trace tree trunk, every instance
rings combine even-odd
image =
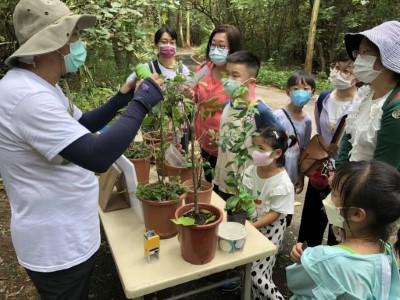
[[[308,41],[307,45],[307,49],[305,63],[304,70],[310,72],[312,71],[312,64],[314,49],[314,44],[316,32],[316,28],[318,15],[320,4],[320,0],[314,0],[311,19],[310,24]]]
[[[184,47],[184,39],[182,23],[183,16],[182,15],[182,9],[179,9],[178,14],[177,21],[177,25],[179,32],[179,39],[180,43],[179,43],[181,47]]]
[[[189,3],[187,3],[186,14],[186,47],[189,48],[191,47],[191,43],[190,24],[190,10]]]

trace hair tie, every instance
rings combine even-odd
[[[275,135],[276,139],[279,139],[279,137],[278,133],[274,130],[273,132]]]

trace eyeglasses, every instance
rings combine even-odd
[[[354,50],[352,51],[352,55],[355,59],[356,58],[360,55],[362,57],[366,55],[371,52],[375,53],[376,55],[377,53],[377,51],[372,49],[366,49],[364,50]]]
[[[163,40],[158,43],[163,46],[170,44],[169,45],[175,46],[176,44],[176,40],[168,40],[170,41],[166,40]]]
[[[330,71],[336,73],[340,73],[341,76],[345,79],[347,79],[353,76],[353,71],[350,69],[344,68],[346,69],[341,69],[340,67],[335,64],[337,63],[332,63],[330,66]]]
[[[212,43],[210,44],[209,45],[210,49],[213,50],[216,48],[221,51],[225,49],[229,50],[229,47],[228,47],[224,45],[219,45]]]

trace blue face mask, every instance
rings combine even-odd
[[[239,96],[242,85],[242,83],[234,80],[226,79],[222,79],[221,81],[223,85],[224,91],[224,92],[232,98],[235,98]]]
[[[251,78],[242,82],[237,81],[229,79],[224,79],[224,77],[221,81],[223,85],[224,91],[227,95],[228,95],[233,99],[238,97],[241,95],[245,94],[248,90],[248,87],[244,92],[243,89],[248,81],[254,80]]]
[[[216,48],[212,49],[209,50],[209,57],[214,64],[218,66],[224,65],[226,62],[227,57],[229,52],[230,51],[226,49],[220,50]]]
[[[290,93],[290,98],[294,105],[298,107],[302,107],[308,103],[312,95],[310,91],[301,90],[297,90]]]
[[[87,54],[84,44],[79,40],[77,41],[69,44],[70,48],[70,52],[69,54],[64,56],[64,60],[66,69],[66,73],[75,73],[78,69],[80,67],[85,63],[85,61]]]

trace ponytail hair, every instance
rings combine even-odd
[[[337,169],[332,184],[332,189],[338,191],[344,215],[346,215],[350,207],[358,207],[366,210],[372,212],[373,218],[370,223],[369,231],[378,239],[388,242],[400,217],[400,174],[398,170],[384,161],[369,161],[348,162]],[[398,228],[397,235],[397,241],[393,246],[395,253],[400,257],[400,231]]]
[[[397,232],[397,240],[393,246],[398,258],[400,258],[400,227]]]

